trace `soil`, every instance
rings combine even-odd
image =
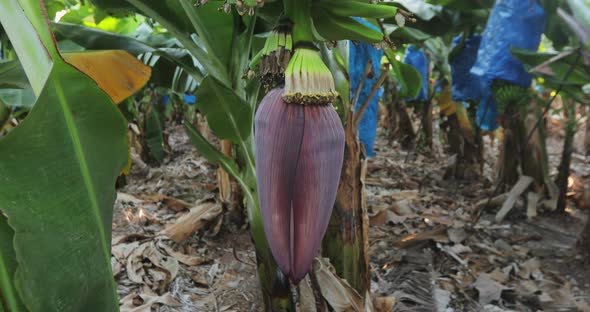
[[[450,159],[437,142],[429,153],[416,153],[402,149],[397,142],[389,142],[387,130],[380,128],[377,139],[375,158],[368,160],[366,184],[367,200],[370,216],[371,289],[373,296],[390,298],[395,302],[394,311],[590,311],[590,266],[575,245],[587,219],[588,211],[580,209],[570,200],[567,214],[557,214],[540,210],[537,217],[527,219],[525,207],[518,203],[500,224],[493,219],[499,207],[485,209],[477,222],[473,222],[477,203],[491,195],[495,173],[494,167],[498,143],[492,144],[487,138],[484,177],[461,181],[444,179],[445,168]],[[161,167],[143,169],[136,163],[124,186],[119,189],[113,224],[113,247],[125,251],[113,256],[113,265],[123,312],[139,307],[150,311],[263,311],[256,273],[255,256],[247,225],[229,217],[226,206],[181,242],[173,242],[163,231],[189,211],[205,202],[214,203],[217,197],[216,174],[217,167],[205,161],[190,144],[182,127],[170,125],[167,129],[172,152]],[[574,157],[572,168],[576,181],[571,193],[582,190],[590,183],[590,161],[581,157]],[[548,140],[551,167],[556,169],[560,154],[559,137],[553,137]],[[152,253],[137,254],[138,246],[145,245]],[[148,298],[161,298],[151,303]]]

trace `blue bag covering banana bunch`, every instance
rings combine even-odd
[[[479,100],[481,97],[479,77],[473,75],[470,71],[477,59],[477,55],[481,40],[481,35],[474,35],[463,40],[462,35],[459,35],[453,39],[453,48],[454,48],[461,43],[460,50],[450,61],[452,80],[452,97],[454,101],[462,101]]]
[[[353,98],[356,91],[364,75],[365,67],[369,60],[372,62],[372,70],[374,74],[371,78],[367,77],[359,96],[354,110],[358,110],[365,102],[368,98],[372,90],[374,84],[377,80],[380,74],[380,62],[384,52],[370,44],[362,42],[357,43],[349,42],[349,60],[350,82],[350,98]],[[364,147],[368,157],[374,157],[374,144],[378,120],[378,103],[384,90],[380,89],[370,100],[369,106],[366,109],[358,126],[359,139]],[[375,28],[377,27],[361,19],[355,19],[365,25]]]
[[[531,83],[531,78],[524,68],[523,64],[510,53],[510,47],[518,47],[534,51],[538,49],[545,24],[545,13],[537,1],[507,0],[498,0],[491,13],[486,26],[478,52],[476,64],[471,68],[471,73],[481,79],[482,100],[478,108],[477,123],[483,130],[492,130],[498,127],[497,119],[498,111],[503,112],[505,103],[498,108],[496,104],[499,99],[494,98],[494,93],[491,86],[496,79],[527,89]]]
[[[428,75],[429,61],[422,49],[420,49],[413,45],[409,45],[406,50],[404,55],[403,62],[414,67],[420,74],[422,78],[422,85],[420,91],[416,97],[412,99],[405,99],[408,101],[424,101],[428,100],[428,85],[429,87],[428,79]]]

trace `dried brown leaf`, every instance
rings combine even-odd
[[[149,294],[141,293],[143,294],[136,294],[132,293],[121,299],[120,303],[122,304],[120,308],[120,312],[151,312],[153,304],[158,304],[165,305],[173,307],[177,307],[181,305],[170,293],[166,293],[160,296],[156,296]]]
[[[501,294],[503,290],[508,288],[499,283],[493,280],[488,274],[484,273],[480,273],[478,278],[473,286],[479,291],[479,302],[482,306],[491,302],[499,300],[501,298]]]
[[[375,297],[373,300],[373,304],[375,311],[376,312],[392,312],[396,302],[395,297],[391,296],[387,296],[385,297]]]
[[[322,295],[328,304],[332,307],[335,312],[363,312],[363,299],[354,288],[349,285],[348,282],[340,278],[335,274],[332,266],[327,258],[321,258],[317,257],[314,262],[313,267],[314,274],[316,275],[318,284]]]
[[[196,266],[208,261],[208,259],[205,259],[201,257],[197,256],[188,255],[183,253],[174,251],[172,247],[169,246],[162,241],[158,241],[157,246],[162,249],[170,256],[176,258],[179,262],[189,266]]]
[[[218,203],[212,202],[204,202],[190,209],[188,213],[180,217],[175,223],[168,227],[162,233],[167,236],[175,242],[179,243],[186,239],[193,233],[197,231],[217,218],[222,212],[222,207]]]

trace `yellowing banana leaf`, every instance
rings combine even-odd
[[[473,129],[466,109],[463,105],[462,103],[455,103],[457,119],[458,119],[459,125],[462,130],[465,134],[466,136],[471,137],[473,134]]]
[[[439,108],[445,116],[450,116],[455,114],[459,123],[461,129],[465,135],[470,137],[472,134],[472,129],[470,121],[468,115],[467,111],[462,103],[457,103],[452,100],[452,93],[450,85],[448,85],[443,88],[439,97]]]
[[[145,65],[130,54],[124,51],[116,50],[109,50],[105,51],[96,51],[69,53],[64,53],[63,56],[66,62],[75,67],[80,71],[91,77],[99,86],[103,90],[109,95],[114,103],[118,104],[133,94],[147,83],[151,74],[151,68]]]
[[[441,111],[445,116],[449,116],[456,113],[455,104],[453,100],[452,99],[450,86],[447,86],[443,88],[439,97],[439,107]]]
[[[103,312],[118,311],[118,300],[110,262],[111,223],[115,192],[114,186],[117,176],[127,162],[128,145],[125,120],[109,98],[92,79],[63,61],[52,37],[47,20],[42,13],[43,0],[1,0],[0,5],[0,22],[5,26],[8,21],[18,24],[14,27],[3,27],[13,44],[33,48],[41,42],[43,53],[23,48],[16,49],[22,64],[32,64],[44,60],[28,60],[34,57],[45,57],[51,65],[37,70],[32,66],[23,66],[30,81],[35,75],[48,78],[33,85],[38,97],[35,105],[25,120],[0,141],[0,213],[6,216],[7,223],[14,232],[13,239],[2,237],[2,241],[11,242],[17,264],[14,287],[18,290],[11,298],[17,301],[20,296],[29,311],[76,311]],[[11,253],[1,250],[0,259],[8,260]],[[27,17],[17,19],[11,17],[23,13]]]

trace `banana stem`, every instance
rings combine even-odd
[[[285,0],[284,3],[285,13],[291,20],[294,24],[293,31],[293,40],[295,43],[303,41],[309,42],[313,42],[315,37],[312,27],[312,23],[310,14],[311,6],[310,0]]]

